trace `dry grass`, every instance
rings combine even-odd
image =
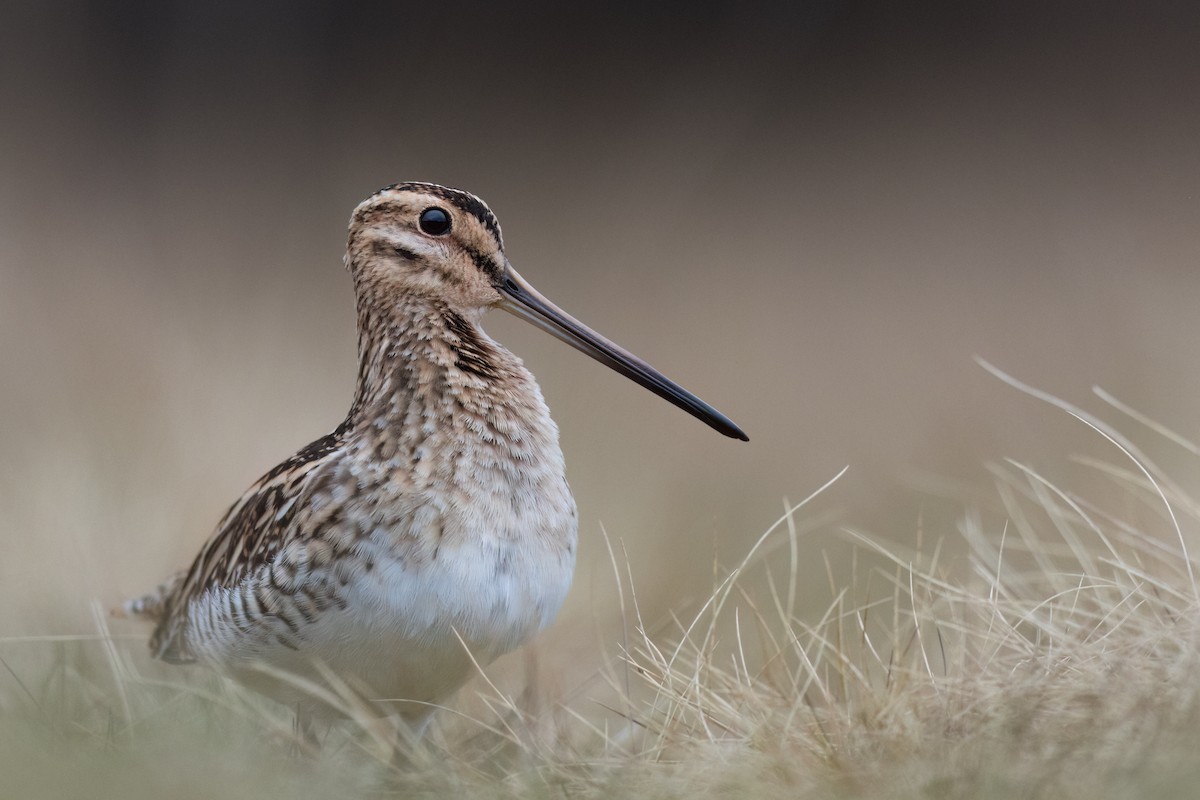
[[[651,797],[1128,797],[1185,795],[1200,774],[1191,744],[1200,728],[1196,688],[1198,587],[1188,549],[1200,520],[1200,504],[1113,427],[995,372],[1010,383],[1067,411],[1112,444],[1113,460],[1082,463],[1111,488],[1095,494],[1077,493],[1014,461],[994,466],[995,504],[965,513],[957,531],[922,532],[914,549],[832,524],[796,503],[731,570],[716,569],[710,598],[665,620],[645,620],[620,542],[610,542],[626,632],[591,682],[552,703],[537,686],[517,696],[484,681],[482,693],[441,714],[431,736],[421,744],[348,708],[359,724],[332,733],[315,762],[292,758],[289,713],[212,676],[168,671],[146,661],[140,640],[112,634],[99,613],[95,636],[0,641],[0,792],[5,796],[242,797],[414,796]],[[822,555],[820,538],[831,531],[857,545],[850,567],[827,566],[832,601],[817,613],[798,607],[797,565]],[[1111,407],[1158,438],[1196,455],[1197,447],[1103,395]]]

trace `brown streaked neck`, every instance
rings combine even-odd
[[[383,300],[368,289],[360,292],[358,300],[359,364],[355,395],[345,426],[354,427],[391,417],[396,424],[430,422],[429,415],[446,397],[453,397],[460,403],[491,405],[490,400],[510,395],[527,374],[518,359],[487,336],[476,320],[479,314],[455,310],[443,302],[424,297],[405,297]]]

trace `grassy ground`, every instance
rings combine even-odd
[[[0,639],[0,795],[7,797],[448,797],[1023,797],[1099,798],[1193,796],[1200,769],[1193,745],[1200,728],[1196,673],[1198,587],[1187,549],[1200,518],[1200,506],[1116,429],[1044,395],[1111,443],[1114,458],[1082,464],[1111,488],[1079,494],[1014,461],[994,466],[995,502],[988,510],[967,510],[955,530],[921,531],[915,549],[828,522],[803,502],[789,508],[734,567],[715,566],[712,596],[660,620],[642,619],[636,583],[616,542],[609,542],[625,632],[589,682],[556,694],[528,653],[524,687],[477,681],[415,746],[402,732],[363,718],[331,733],[319,759],[296,759],[288,712],[211,675],[176,671],[147,661],[141,636],[111,629],[98,606],[94,636]],[[797,605],[799,564],[822,558],[823,538],[832,535],[856,545],[849,567],[827,565],[831,601],[818,612]],[[1195,454],[1197,447],[1152,424],[1150,436]]]

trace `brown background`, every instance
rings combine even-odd
[[[549,652],[567,654],[574,640],[590,664],[617,615],[600,525],[627,547],[645,611],[652,620],[706,590],[717,558],[733,562],[791,499],[806,495],[847,463],[852,471],[813,509],[902,541],[922,525],[949,535],[960,506],[987,484],[986,461],[1015,456],[1053,474],[1080,448],[1112,454],[1081,426],[1005,387],[971,361],[977,353],[1045,389],[1097,408],[1088,388],[1097,383],[1188,437],[1200,437],[1200,347],[1197,342],[1200,181],[1200,15],[1190,3],[810,3],[703,10],[694,5],[532,3],[502,11],[494,3],[350,4],[335,2],[5,2],[0,15],[0,635],[88,630],[87,603],[140,592],[189,560],[227,504],[267,467],[337,424],[349,402],[355,368],[351,287],[339,264],[349,210],[377,187],[401,179],[434,180],[478,192],[500,216],[513,263],[549,297],[718,405],[750,433],[749,445],[725,439],[623,379],[516,320],[493,315],[488,329],[528,361],[556,414],[581,512],[581,567]],[[828,593],[819,552],[846,553],[835,535],[804,550],[812,602]]]

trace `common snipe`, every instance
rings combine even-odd
[[[164,661],[213,665],[310,715],[330,712],[299,688],[265,676],[259,665],[317,680],[332,673],[366,697],[421,727],[435,704],[460,687],[473,669],[516,647],[554,618],[571,583],[576,551],[577,510],[566,480],[557,431],[531,372],[479,327],[485,311],[499,307],[526,319],[734,438],[748,438],[733,422],[637,358],[568,316],[528,285],[505,256],[499,223],[484,202],[466,192],[426,183],[400,183],[379,191],[357,207],[351,219],[346,258],[357,298],[359,367],[354,401],[340,426],[269,471],[230,508],[189,569],[177,573],[155,592],[125,604],[126,612],[156,621],[151,650]]]

